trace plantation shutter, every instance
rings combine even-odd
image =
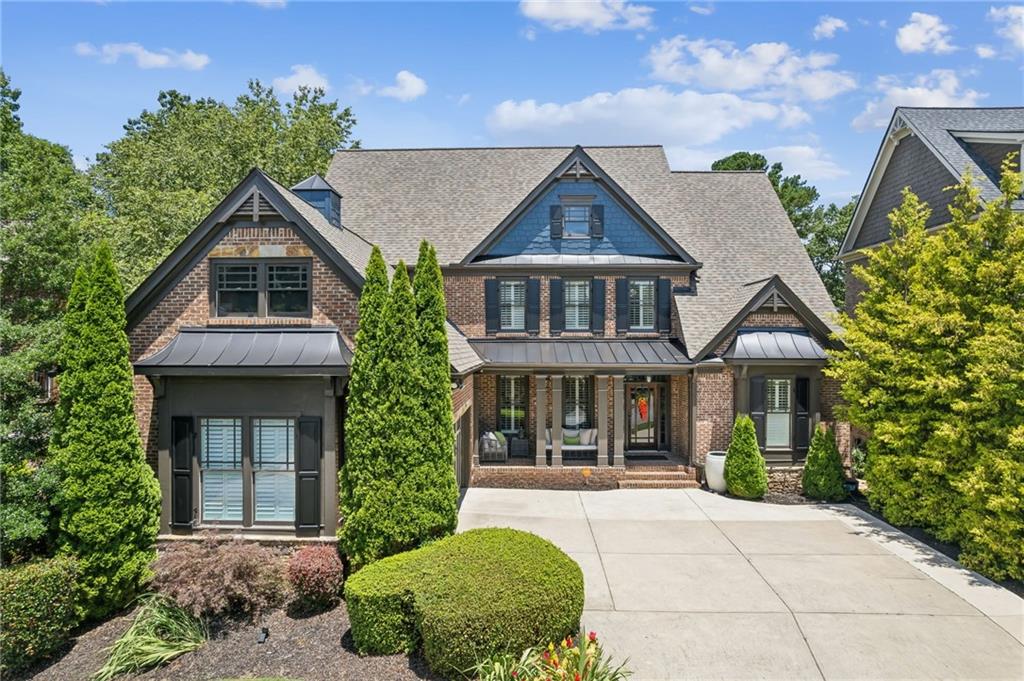
[[[303,417],[298,420],[298,440],[296,462],[296,508],[295,521],[297,529],[320,529],[320,469],[322,453],[321,436],[321,417]]]
[[[628,331],[629,327],[629,299],[628,280],[624,278],[616,279],[616,330],[620,332]]]
[[[172,417],[172,482],[171,525],[177,527],[191,527],[193,518],[192,485],[192,477],[194,450],[194,422],[192,417]]]
[[[765,389],[765,376],[752,376],[749,380],[749,406],[750,416],[753,421],[759,447],[763,450],[765,447],[765,429],[766,419],[765,404],[766,400]]]
[[[593,279],[591,282],[591,330],[595,333],[602,333],[604,329],[605,313],[605,281],[602,279]]]
[[[539,328],[540,287],[540,281],[537,279],[527,279],[526,331],[530,333],[539,333]]]
[[[590,218],[590,227],[591,237],[599,239],[603,238],[604,230],[604,206],[600,204],[591,205]]]
[[[486,333],[490,334],[498,332],[499,327],[499,296],[498,289],[499,283],[497,279],[489,279],[485,281],[485,321]]]
[[[794,446],[797,452],[806,452],[809,446],[810,430],[810,379],[806,377],[797,377],[795,383]]]
[[[666,278],[659,278],[657,281],[657,329],[663,332],[671,330],[671,281]]]
[[[550,235],[552,239],[558,239],[562,238],[563,230],[563,213],[561,205],[554,205],[550,207],[549,215],[550,221]]]
[[[565,327],[564,318],[565,320],[563,281],[561,279],[552,279],[549,284],[550,310],[550,330],[552,335],[558,335]]]

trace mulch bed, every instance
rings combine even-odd
[[[200,649],[177,659],[165,666],[134,677],[121,677],[147,680],[176,679],[205,680],[247,678],[300,679],[305,681],[434,679],[421,657],[400,655],[361,657],[354,651],[346,608],[343,603],[329,612],[310,616],[293,616],[282,610],[274,611],[256,625],[244,625],[215,635]],[[130,624],[130,613],[124,613],[103,623],[80,632],[61,654],[17,678],[44,681],[83,681],[102,666],[106,658],[105,649],[113,644]],[[256,641],[261,627],[269,628],[269,637],[262,645]]]

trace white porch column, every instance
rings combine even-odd
[[[547,466],[546,451],[546,436],[545,431],[546,427],[547,399],[547,375],[534,375],[536,395],[535,401],[536,405],[535,448],[535,466]]]
[[[597,467],[605,467],[609,466],[608,449],[608,376],[596,376],[597,394],[596,406],[597,416],[596,421],[597,431]]]
[[[552,467],[562,467],[562,433],[563,399],[562,391],[563,377],[560,375],[551,376],[552,410],[552,422],[551,426],[552,440],[552,456],[551,463]]]
[[[613,450],[614,456],[613,465],[620,468],[625,466],[624,448],[625,444],[625,409],[624,376],[612,376],[613,390],[613,421],[614,439]]]

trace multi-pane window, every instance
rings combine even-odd
[[[563,237],[576,237],[581,238],[590,236],[591,205],[569,204],[562,206],[563,218]]]
[[[202,418],[200,422],[200,451],[202,518],[204,522],[241,522],[243,518],[242,439],[242,420],[238,418]]]
[[[655,326],[655,281],[651,279],[634,279],[629,281],[629,324],[631,330],[653,330]]]
[[[766,413],[765,448],[781,448],[788,449],[791,445],[790,431],[791,427],[791,406],[792,382],[790,378],[767,378],[766,383]]]
[[[567,428],[591,428],[593,397],[591,381],[590,377],[569,376],[564,378],[563,393],[563,425]]]
[[[523,376],[498,376],[498,429],[505,433],[516,433],[525,428],[526,410],[527,378]]]
[[[252,423],[253,438],[252,455],[253,473],[254,521],[293,521],[295,517],[295,492],[296,488],[295,467],[295,420],[290,418],[253,418]]]
[[[526,285],[525,280],[501,280],[499,284],[499,313],[500,331],[525,331]]]
[[[590,329],[590,300],[591,282],[587,280],[565,280],[563,284],[565,329],[569,331],[585,331]]]
[[[215,298],[214,313],[220,317],[234,316],[253,317],[276,316],[307,316],[311,315],[310,290],[310,263],[254,261],[248,262],[217,263],[214,267],[214,292]]]

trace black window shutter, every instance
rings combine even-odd
[[[172,500],[171,525],[177,527],[191,527],[193,519],[192,486],[192,475],[195,444],[193,417],[172,417],[172,475],[171,488]]]
[[[540,286],[540,281],[537,279],[527,279],[526,321],[526,330],[530,333],[539,333]]]
[[[603,333],[604,329],[605,315],[605,280],[594,278],[591,283],[591,330],[595,333]]]
[[[549,210],[550,226],[550,234],[552,239],[558,239],[562,238],[563,230],[563,214],[561,205],[552,205]]]
[[[810,427],[810,379],[806,377],[797,377],[795,383],[795,408],[794,431],[794,448],[799,452],[805,452],[809,449]]]
[[[550,310],[550,317],[549,322],[552,335],[558,335],[564,328],[564,300],[563,283],[561,279],[551,279],[549,286]]]
[[[485,289],[485,316],[486,320],[485,325],[487,334],[497,333],[499,327],[499,293],[498,289],[499,283],[497,279],[489,279],[484,281]]]
[[[616,279],[616,301],[615,305],[616,313],[616,330],[621,332],[629,330],[629,297],[628,280],[624,278]]]
[[[591,237],[599,239],[604,237],[604,206],[600,204],[591,205],[590,220],[590,227]]]
[[[750,416],[754,423],[757,440],[759,447],[763,450],[765,447],[765,428],[766,422],[765,403],[766,399],[765,390],[766,388],[764,376],[752,376],[749,380],[749,408]]]
[[[322,451],[321,438],[321,417],[303,417],[298,420],[298,441],[296,461],[296,515],[295,524],[298,529],[320,529],[320,472]]]
[[[671,330],[671,281],[666,278],[659,278],[657,281],[658,286],[657,293],[657,314],[658,330],[664,332]]]

